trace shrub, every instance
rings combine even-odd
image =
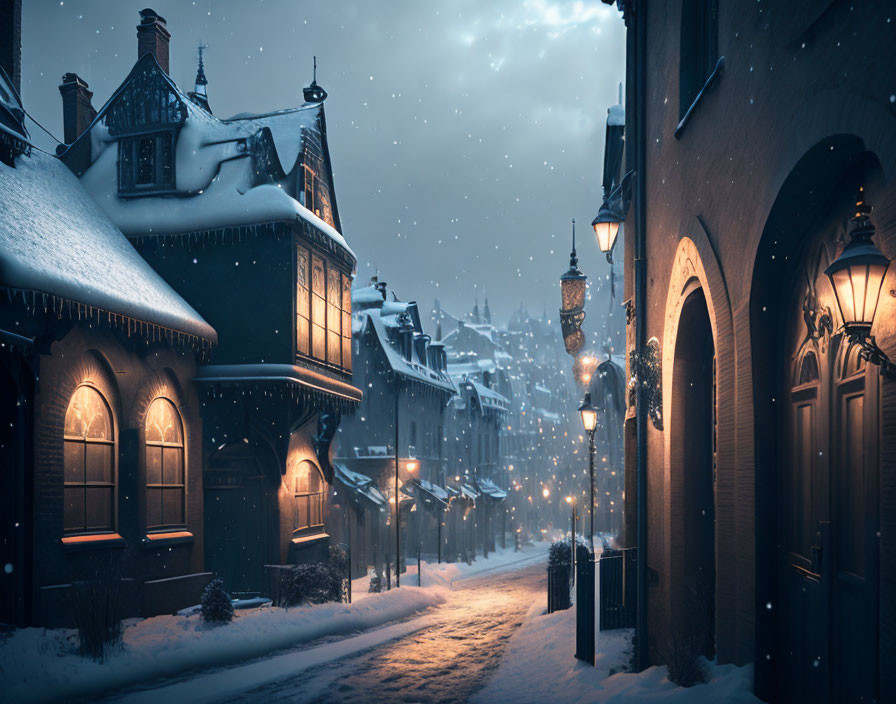
[[[293,566],[284,572],[281,578],[278,602],[277,606],[288,607],[306,604],[317,604],[332,601],[341,601],[343,597],[343,575],[330,562],[324,563],[318,562]]]
[[[571,567],[571,550],[569,542],[552,542],[549,553],[549,569],[558,570],[569,570]]]
[[[201,596],[200,606],[201,620],[210,623],[228,623],[233,620],[234,612],[233,604],[230,597],[225,591],[223,581],[219,578],[214,578],[205,588]]]
[[[379,593],[383,591],[385,586],[385,581],[381,573],[377,571],[371,570],[369,584],[369,593]]]
[[[332,589],[331,593],[332,601],[342,601],[346,599],[349,591],[350,569],[347,549],[344,545],[341,544],[330,547],[328,565],[331,571]]]
[[[117,566],[108,555],[89,562],[81,577],[72,581],[71,604],[79,639],[79,652],[82,656],[91,658],[100,662],[104,660],[108,650],[120,644],[122,632],[119,602],[120,576]]]

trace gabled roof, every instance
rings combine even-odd
[[[322,104],[310,104],[298,108],[260,115],[239,115],[225,121],[208,113],[181,91],[150,54],[145,54],[135,65],[128,76],[97,114],[89,128],[68,148],[62,159],[78,171],[74,162],[89,151],[88,164],[80,175],[83,185],[112,220],[129,236],[174,235],[284,221],[301,221],[316,228],[356,260],[355,256],[339,231],[303,205],[289,193],[305,135],[310,132],[325,134]],[[117,138],[110,135],[104,120],[131,81],[148,73],[165,84],[183,104],[185,113],[178,135],[175,158],[177,193],[133,198],[120,198],[117,189],[118,150],[112,148]],[[338,225],[335,197],[330,183],[334,222]]]
[[[371,335],[376,341],[390,370],[406,378],[431,386],[448,393],[452,394],[456,393],[455,386],[447,375],[431,368],[410,360],[405,359],[391,344],[383,322],[380,318],[378,310],[364,311],[361,315],[360,330],[362,334]]]
[[[57,159],[35,149],[30,156],[20,155],[12,168],[0,163],[0,286],[53,297],[63,302],[79,304],[101,312],[184,334],[208,342],[217,342],[217,335],[210,325],[153,270],[87,194],[75,176]]]

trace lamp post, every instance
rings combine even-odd
[[[396,588],[400,587],[400,506],[399,483],[399,422],[400,396],[401,386],[396,387],[395,406],[395,416],[394,420],[395,430],[395,464],[394,468],[395,472],[394,480],[395,492],[396,547],[395,568],[396,584]]]
[[[577,543],[576,538],[576,532],[577,522],[575,496],[571,495],[567,495],[566,501],[571,507],[571,566],[575,580],[576,554]]]
[[[589,436],[589,480],[590,486],[589,525],[589,538],[590,548],[593,558],[594,552],[594,436],[597,418],[597,412],[592,404],[591,399],[590,392],[586,392],[582,404],[578,409],[581,415],[584,428]]]
[[[851,239],[842,252],[825,271],[833,287],[843,323],[843,331],[850,342],[861,347],[861,356],[867,361],[879,366],[881,375],[896,380],[896,366],[878,346],[871,333],[882,286],[891,261],[870,241],[876,231],[870,220],[871,207],[865,203],[863,189],[859,188],[855,214],[851,220]]]

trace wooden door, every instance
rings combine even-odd
[[[832,541],[834,550],[832,564],[832,691],[834,702],[877,702],[878,625],[877,542],[878,521],[877,402],[877,382],[874,369],[868,372],[855,347],[842,354],[835,395],[837,444],[832,479]]]
[[[205,551],[206,569],[215,573],[223,579],[225,588],[229,593],[244,592],[267,593],[264,571],[265,557],[265,519],[263,477],[248,467],[241,471],[212,471],[205,474]]]
[[[828,468],[827,435],[821,426],[826,425],[822,409],[818,354],[810,351],[797,360],[796,369],[788,369],[786,377],[792,383],[786,397],[779,465],[782,469],[780,513],[782,517],[783,561],[779,586],[782,674],[785,694],[781,701],[827,704],[830,690],[829,634],[830,582],[828,566],[829,518],[827,507]]]

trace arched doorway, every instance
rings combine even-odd
[[[839,322],[834,295],[823,272],[842,245],[856,187],[863,182],[871,199],[881,178],[879,164],[856,137],[841,135],[822,141],[802,158],[785,181],[766,224],[754,274],[751,307],[756,456],[757,594],[757,681],[769,679],[761,691],[773,701],[817,704],[878,701],[878,634],[879,428],[878,376],[838,332]]]
[[[711,323],[703,289],[698,287],[687,296],[682,307],[675,342],[670,416],[671,432],[671,487],[673,559],[672,573],[675,577],[672,586],[673,621],[672,625],[673,641],[670,647],[687,649],[711,659],[715,654],[715,593],[716,571],[715,529],[715,356]]]

